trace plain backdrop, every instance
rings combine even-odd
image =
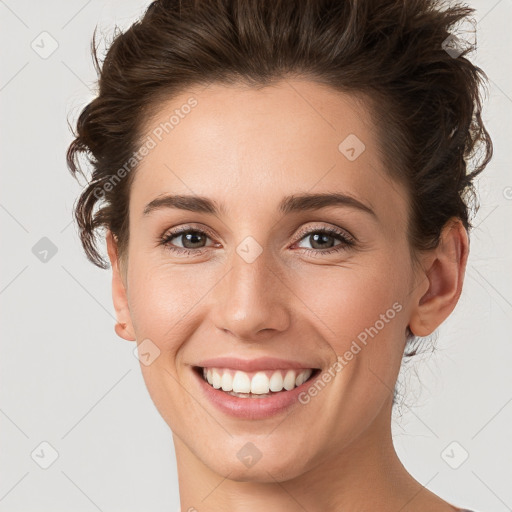
[[[45,2],[0,0],[2,64],[0,78],[1,127],[1,170],[0,207],[1,259],[0,292],[1,313],[0,404],[0,512],[176,511],[180,502],[171,432],[153,405],[141,377],[139,362],[132,353],[135,344],[118,339],[113,330],[115,320],[110,287],[110,271],[99,270],[86,260],[71,220],[72,206],[81,189],[66,171],[65,152],[72,138],[66,121],[74,122],[83,106],[94,97],[96,78],[90,55],[90,41],[96,24],[103,35],[111,35],[115,24],[126,29],[150,3],[142,0],[50,0]],[[478,183],[480,207],[471,236],[471,251],[463,292],[456,310],[437,331],[435,352],[419,357],[405,368],[400,378],[406,392],[402,406],[396,408],[393,423],[395,446],[404,464],[417,480],[451,503],[481,512],[512,511],[512,372],[512,276],[510,227],[512,223],[511,122],[512,106],[511,37],[512,0],[474,0],[467,3],[477,9],[478,51],[471,57],[490,77],[483,118],[494,142],[495,156]]]

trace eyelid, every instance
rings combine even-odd
[[[347,230],[334,225],[330,226],[322,225],[315,225],[313,226],[309,225],[299,230],[296,241],[293,243],[296,243],[302,239],[304,235],[308,235],[315,231],[321,231],[330,232],[344,237],[354,244],[358,242],[358,239]]]
[[[178,236],[183,233],[196,231],[199,232],[203,232],[211,238],[215,238],[217,236],[209,228],[201,224],[193,225],[195,224],[184,224],[177,227],[166,229],[159,239],[166,239],[170,237],[174,238],[174,237]]]

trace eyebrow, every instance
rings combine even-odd
[[[278,211],[283,214],[288,214],[292,212],[309,211],[318,210],[329,206],[348,207],[365,212],[376,218],[378,217],[371,208],[352,196],[346,194],[336,193],[303,193],[301,194],[294,194],[283,198],[278,207]],[[164,208],[171,208],[215,215],[225,215],[225,211],[224,205],[220,205],[212,199],[206,197],[193,195],[164,195],[156,198],[146,205],[143,212],[145,216],[153,211]]]

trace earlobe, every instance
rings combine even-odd
[[[455,307],[461,295],[469,249],[469,242],[467,232],[460,219],[450,220],[445,226],[441,234],[438,247],[429,252],[425,260],[425,269],[421,278],[423,285],[419,286],[414,299],[415,303],[409,326],[415,336],[428,336],[448,317]],[[424,290],[428,282],[428,289]]]
[[[108,230],[106,236],[107,250],[112,269],[112,296],[117,319],[115,330],[116,334],[127,341],[136,341],[136,339],[132,323],[128,304],[126,288],[123,278],[119,262],[119,257],[117,243],[111,231]]]
[[[133,330],[126,328],[128,327],[126,323],[122,323],[118,322],[115,325],[114,329],[117,335],[122,338],[128,341],[136,341],[136,339],[134,335]]]

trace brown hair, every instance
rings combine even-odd
[[[123,33],[116,33],[101,66],[98,61],[94,32],[92,50],[99,81],[99,94],[82,110],[77,123],[75,137],[67,152],[68,166],[73,175],[83,174],[78,157],[87,156],[92,168],[92,176],[74,208],[83,247],[90,261],[103,268],[108,268],[97,249],[98,228],[109,228],[118,241],[120,254],[125,251],[128,238],[129,189],[134,175],[133,170],[112,187],[106,186],[140,146],[142,126],[161,101],[181,92],[188,86],[214,83],[243,83],[259,88],[290,76],[305,77],[340,91],[364,97],[376,127],[382,160],[391,177],[405,184],[409,194],[410,213],[408,234],[411,251],[436,248],[443,225],[453,217],[461,219],[467,230],[471,228],[468,212],[471,200],[475,197],[472,181],[485,168],[492,155],[492,142],[482,122],[480,87],[487,75],[465,57],[477,46],[467,43],[461,52],[450,52],[445,43],[451,39],[450,29],[469,19],[475,10],[459,3],[443,7],[437,0],[160,0],[151,3],[142,17]],[[477,151],[482,150],[482,160],[476,162]]]

